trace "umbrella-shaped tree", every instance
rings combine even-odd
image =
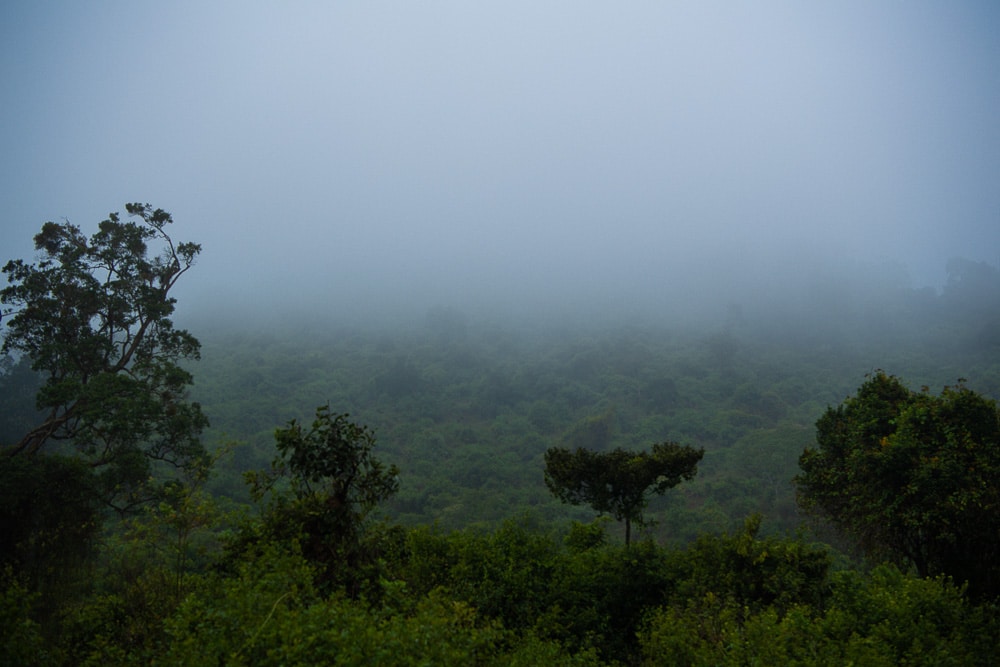
[[[597,452],[587,449],[550,448],[545,455],[545,482],[550,491],[563,502],[576,505],[587,504],[600,513],[609,513],[619,521],[624,521],[626,545],[630,544],[632,522],[642,525],[644,511],[652,494],[661,495],[681,482],[693,478],[697,471],[697,465],[704,455],[704,450],[669,442],[653,444],[651,451],[630,451],[619,448],[606,452]]]

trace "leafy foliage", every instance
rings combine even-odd
[[[353,596],[360,594],[363,582],[357,575],[363,565],[377,562],[380,545],[364,538],[376,536],[376,532],[365,535],[366,520],[375,509],[398,490],[398,468],[384,465],[374,456],[375,436],[369,429],[351,422],[347,414],[333,415],[327,405],[317,409],[315,419],[308,429],[294,419],[275,433],[278,454],[268,471],[247,474],[253,496],[260,501],[270,493],[272,501],[264,517],[264,532],[272,539],[279,537],[302,539],[304,553],[318,569],[319,584],[326,590],[335,585],[346,585]],[[276,487],[279,482],[288,482],[291,496]]]
[[[899,379],[879,372],[868,379],[855,395],[836,408],[830,408],[817,423],[817,449],[807,449],[799,460],[803,472],[797,479],[803,504],[853,538],[874,558],[885,556],[913,565],[921,576],[945,574],[967,583],[975,595],[993,597],[1000,594],[1000,491],[994,483],[1000,473],[1000,416],[996,403],[962,386],[946,387],[939,396],[909,391]]]
[[[797,605],[821,608],[826,600],[833,560],[829,550],[822,545],[812,544],[800,538],[763,537],[759,535],[762,519],[759,514],[747,518],[742,529],[731,534],[704,534],[682,554],[672,558],[670,566],[676,585],[673,598],[678,601],[700,600],[710,595],[745,613],[770,609],[783,613]]]
[[[47,645],[40,624],[32,617],[33,606],[37,602],[38,594],[34,593],[15,576],[11,567],[7,566],[0,573],[0,665],[40,665],[59,664]]]
[[[189,598],[168,623],[170,642],[159,664],[194,665],[415,665],[598,665],[593,653],[570,655],[558,645],[527,633],[518,636],[504,629],[498,622],[481,619],[474,608],[438,592],[401,600],[401,605],[377,607],[336,594],[325,598],[317,594],[308,562],[293,550],[270,545],[260,556],[241,564],[238,576],[209,581],[203,590]]]
[[[667,550],[647,540],[630,547],[602,544],[595,536],[601,525],[573,526],[564,540],[540,532],[527,516],[487,533],[469,530],[446,534],[423,526],[408,534],[405,564],[399,575],[413,595],[439,590],[475,608],[481,615],[501,622],[505,628],[531,632],[577,651],[596,650],[605,661],[620,660],[630,665],[638,661],[640,652],[637,638],[647,616],[664,605],[685,610],[690,601],[710,597],[747,615],[771,609],[782,613],[798,605],[821,608],[829,594],[831,558],[826,548],[795,538],[759,537],[760,517],[750,517],[741,531],[732,535],[705,536],[687,549]],[[582,532],[592,533],[586,548],[579,539]]]
[[[7,456],[37,453],[50,440],[70,441],[75,452],[99,471],[103,498],[123,510],[147,498],[151,461],[162,461],[186,467],[205,454],[198,435],[208,423],[198,404],[185,401],[186,389],[193,377],[179,365],[181,360],[198,357],[199,343],[189,332],[175,329],[170,319],[176,300],[168,295],[181,276],[191,268],[201,247],[193,243],[174,243],[165,229],[173,220],[166,211],[139,204],[127,204],[128,213],[141,219],[141,223],[124,222],[113,212],[89,240],[75,224],[47,222],[33,241],[42,258],[37,265],[13,259],[2,268],[9,283],[0,293],[7,319],[2,351],[21,353],[31,359],[32,369],[43,374],[44,383],[37,395],[37,407],[44,412],[44,420],[4,450]],[[159,243],[159,254],[149,258],[149,243]]]
[[[651,614],[640,638],[643,665],[711,665],[734,666],[751,664],[816,666],[853,664],[891,667],[895,665],[966,665],[993,664],[998,651],[997,616],[989,607],[970,607],[956,588],[944,579],[921,579],[902,574],[892,566],[879,566],[868,577],[854,571],[836,573],[831,577],[829,598],[821,608],[799,603],[785,610],[775,607],[746,609],[711,593],[678,606],[663,606]]]
[[[633,452],[618,448],[609,452],[595,452],[581,447],[573,451],[563,448],[550,448],[545,455],[545,482],[550,491],[562,501],[571,504],[586,503],[599,513],[607,512],[626,525],[626,544],[630,543],[632,521],[641,525],[649,494],[661,495],[681,482],[693,478],[705,451],[669,442],[653,444],[651,452]]]

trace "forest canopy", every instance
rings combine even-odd
[[[885,557],[914,568],[922,576],[946,575],[966,584],[977,597],[992,598],[1000,594],[1000,491],[995,482],[1000,474],[1000,415],[996,403],[961,384],[944,388],[940,395],[909,390],[900,379],[879,371],[872,375],[851,398],[835,408],[829,408],[817,423],[817,446],[806,450],[799,461],[803,472],[796,479],[803,506],[830,521],[875,560]]]
[[[997,654],[995,494],[998,368],[984,314],[960,299],[982,281],[963,278],[922,306],[903,295],[913,325],[950,312],[936,327],[910,332],[919,345],[866,337],[847,320],[820,339],[756,330],[734,315],[709,332],[632,327],[528,334],[446,308],[429,311],[424,327],[394,331],[302,326],[268,332],[211,332],[200,340],[173,325],[173,285],[201,251],[197,244],[174,244],[165,231],[170,215],[146,205],[127,206],[139,223],[110,216],[90,238],[68,224],[42,228],[39,264],[10,261],[4,299],[6,352],[0,375],[2,433],[14,433],[0,462],[0,527],[9,538],[0,550],[0,662],[15,664],[283,664],[321,660],[351,664],[660,664],[669,656],[686,664],[982,664]],[[845,400],[859,368],[877,357],[930,386],[962,366],[977,374],[935,394],[878,371]],[[795,473],[801,501],[866,551],[864,567],[830,533],[808,533],[796,508]],[[604,521],[576,503],[625,521],[624,539]],[[325,399],[309,420],[301,411]]]

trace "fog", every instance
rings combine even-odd
[[[0,8],[0,138],[0,260],[32,256],[31,238],[45,221],[67,219],[87,230],[128,201],[148,202],[174,214],[173,236],[203,244],[200,262],[177,288],[181,316],[221,317],[244,329],[288,317],[329,318],[345,324],[379,318],[404,321],[439,305],[499,321],[537,317],[569,322],[595,318],[693,323],[723,321],[731,310],[788,314],[828,284],[849,285],[845,293],[943,286],[951,257],[998,265],[1000,246],[1000,8],[994,2],[670,2],[335,3],[145,2],[43,3],[11,1]]]

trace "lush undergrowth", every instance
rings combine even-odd
[[[200,562],[175,557],[196,552],[175,539],[187,525],[161,513],[143,523],[164,529],[157,534],[132,529],[116,540],[93,576],[94,589],[63,607],[57,619],[41,625],[30,617],[37,598],[10,581],[0,602],[4,664],[161,665],[751,665],[993,665],[1000,650],[1000,615],[994,605],[971,605],[947,579],[920,579],[885,564],[867,573],[837,566],[827,547],[796,538],[761,537],[757,517],[732,534],[704,535],[683,549],[663,548],[648,540],[628,548],[606,543],[600,524],[575,524],[561,533],[543,529],[529,517],[504,522],[494,530],[445,531],[427,526],[408,530],[369,525],[366,540],[381,556],[353,572],[365,585],[353,598],[340,589],[324,592],[317,584],[315,562],[303,556],[298,541],[261,541],[252,549],[225,548]]]

